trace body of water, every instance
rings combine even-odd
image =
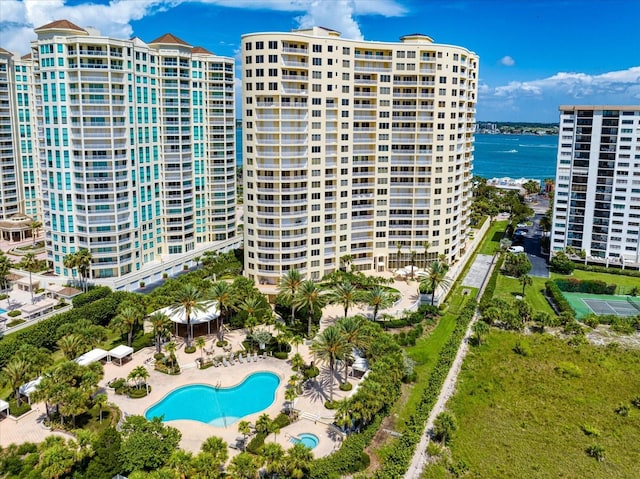
[[[490,179],[506,177],[515,178],[526,178],[542,180],[546,178],[555,178],[558,137],[553,135],[536,136],[532,135],[500,135],[479,134],[475,136],[474,166],[472,174]]]
[[[526,178],[542,180],[546,178],[555,178],[558,136],[548,135],[541,136],[529,135],[501,135],[477,134],[475,138],[474,165],[473,174],[489,179],[506,177],[515,178]],[[242,166],[242,129],[237,129],[236,157],[237,165]]]
[[[182,419],[194,420],[217,427],[225,427],[248,415],[264,410],[274,402],[276,390],[280,382],[277,375],[267,372],[258,372],[250,375],[239,385],[229,388],[214,387],[206,385],[189,385],[174,390],[159,402],[147,410],[145,414],[145,418],[163,417],[163,421],[168,421]]]

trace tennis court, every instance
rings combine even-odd
[[[593,313],[600,315],[634,316],[640,314],[640,297],[599,295],[591,294],[562,292],[563,294],[572,307],[576,312],[577,319]]]

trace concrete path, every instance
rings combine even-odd
[[[473,326],[478,317],[477,312],[470,322],[460,345],[453,363],[444,382],[437,400],[427,420],[424,431],[417,446],[407,472],[404,477],[406,479],[419,479],[427,462],[428,457],[426,453],[426,449],[429,442],[435,420],[438,415],[445,410],[445,406],[450,397],[454,394],[458,376],[469,346],[469,339],[472,333]],[[493,269],[494,263],[486,264],[486,258],[477,258],[471,269],[477,266],[478,272],[483,264],[484,266],[484,276],[478,296],[481,297]],[[467,281],[466,276],[463,284]]]

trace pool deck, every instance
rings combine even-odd
[[[273,418],[283,410],[285,386],[293,373],[290,362],[271,357],[226,367],[222,366],[199,370],[194,361],[202,355],[199,350],[192,354],[185,353],[181,338],[176,354],[182,373],[173,377],[156,371],[151,364],[155,348],[146,348],[135,353],[132,359],[120,366],[116,363],[107,363],[104,367],[104,377],[99,386],[106,392],[109,402],[118,406],[125,415],[143,415],[146,410],[176,388],[191,384],[207,384],[212,386],[229,387],[239,384],[251,373],[264,371],[276,373],[282,381],[276,392],[276,399],[267,409],[243,418],[253,424],[262,413],[267,413]],[[295,408],[299,413],[299,420],[281,430],[279,434],[267,436],[266,442],[278,442],[286,449],[293,446],[292,437],[304,432],[315,434],[319,439],[319,444],[312,451],[317,458],[327,455],[339,447],[344,437],[332,426],[334,411],[325,409],[324,404],[329,398],[329,368],[320,364],[321,372],[316,379],[308,382],[303,394],[296,399]],[[17,420],[10,418],[0,420],[0,446],[5,447],[13,443],[40,442],[53,433],[42,426],[44,404],[33,404],[35,411]],[[233,446],[239,436],[236,423],[227,427],[216,427],[191,420],[177,420],[166,423],[180,430],[182,434],[181,447],[189,451],[198,452],[203,441],[212,436],[220,437]],[[149,397],[134,399],[116,394],[106,386],[108,382],[116,378],[126,378],[132,369],[143,364],[149,372],[149,383],[152,389]],[[402,292],[402,299],[390,308],[380,312],[395,316],[414,305],[417,299],[417,281],[400,280],[391,285]],[[324,308],[320,326],[322,330],[342,317],[344,313],[341,305],[330,305]],[[247,333],[243,330],[235,330],[225,335],[235,353],[243,349],[241,343]],[[344,376],[344,370],[336,371],[336,379],[333,385],[333,400],[341,399],[353,393],[340,391],[337,378]],[[298,351],[308,364],[313,359],[307,343],[293,348],[290,357]],[[367,307],[355,307],[349,310],[350,315],[372,313]],[[215,340],[210,336],[205,347],[210,350],[213,346],[217,356],[224,353],[222,349],[214,346]],[[360,380],[349,376],[348,381],[354,385]],[[241,451],[230,448],[231,457]]]

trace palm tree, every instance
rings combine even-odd
[[[203,354],[206,343],[206,341],[204,336],[200,336],[195,339],[196,348],[197,346],[200,350],[201,354],[201,356],[200,360],[202,361],[203,357]]]
[[[415,250],[411,250],[410,254],[411,258],[411,280],[415,279],[414,278],[414,270],[417,254],[417,253]]]
[[[142,316],[140,310],[130,305],[125,305],[113,319],[112,322],[112,327],[121,330],[127,334],[127,343],[130,348],[132,344],[133,332],[136,326],[139,322]]]
[[[77,334],[69,334],[62,337],[57,341],[57,345],[64,355],[68,360],[72,360],[78,356],[82,351],[85,346],[85,342],[81,336]]]
[[[210,456],[216,464],[222,464],[227,461],[228,455],[228,446],[226,442],[219,437],[215,436],[211,436],[205,440],[201,447],[201,451],[210,455]]]
[[[238,431],[243,437],[243,450],[247,451],[246,450],[246,440],[249,435],[251,431],[249,422],[245,420],[243,420],[238,423]]]
[[[19,387],[26,382],[29,372],[30,366],[28,362],[21,358],[12,358],[5,366],[3,370],[6,377],[12,390],[15,394],[16,400],[19,405],[20,397]]]
[[[171,364],[171,371],[173,372],[175,368],[176,361],[177,361],[175,353],[177,348],[176,342],[172,341],[165,345],[165,349],[169,354],[169,361]]]
[[[102,420],[102,415],[105,404],[106,406],[107,400],[107,395],[104,393],[99,393],[101,394],[97,394],[94,398],[94,403],[98,406],[99,410],[99,421],[101,424]]]
[[[161,311],[157,311],[148,318],[151,324],[155,338],[156,346],[156,351],[159,355],[161,352],[161,343],[162,339],[166,334],[169,330],[171,323],[170,317]]]
[[[90,272],[92,261],[92,255],[88,249],[81,249],[76,252],[76,266],[80,275],[83,285],[83,289],[86,293],[88,284],[87,283],[90,276]]]
[[[528,275],[524,274],[518,278],[519,283],[522,285],[522,295],[524,298],[525,292],[525,287],[530,286],[534,283],[533,282],[532,278]]]
[[[39,459],[36,470],[39,478],[46,479],[58,479],[71,471],[75,463],[74,452],[66,443],[62,437],[50,436],[38,447]]]
[[[372,319],[375,323],[379,310],[384,309],[390,307],[392,302],[392,298],[388,290],[383,287],[379,285],[375,285],[374,287],[365,294],[365,301],[368,306],[373,308],[373,317]]]
[[[272,477],[283,477],[285,453],[281,445],[276,443],[271,442],[264,445],[260,454],[261,458],[264,460],[266,471]]]
[[[8,286],[8,280],[7,280],[12,264],[8,257],[4,253],[4,252],[0,250],[0,289],[5,290]]]
[[[288,407],[288,411],[290,418],[293,414],[294,410],[293,404],[295,400],[298,396],[297,388],[295,387],[288,387],[285,391],[285,400],[289,402],[290,404],[291,405]]]
[[[431,305],[434,305],[436,288],[440,287],[445,291],[451,285],[451,281],[445,277],[449,268],[446,263],[439,261],[434,261],[427,270],[425,275],[420,282],[420,286],[426,287],[427,289],[431,291]]]
[[[353,317],[347,317],[337,322],[336,325],[341,333],[346,344],[346,350],[343,356],[344,365],[345,369],[344,374],[344,382],[346,383],[348,379],[348,358],[352,349],[365,349],[370,343],[370,337],[365,333],[366,320],[361,316],[357,316]]]
[[[33,247],[35,248],[37,234],[42,226],[42,222],[35,220],[33,220],[30,224],[29,226],[31,230],[33,243]]]
[[[315,311],[319,309],[321,310],[326,304],[327,297],[318,286],[312,280],[307,280],[302,282],[294,299],[294,304],[298,307],[307,309],[308,317],[308,336],[311,336],[312,323]]]
[[[271,422],[271,419],[267,413],[262,413],[258,418],[256,422],[255,427],[256,432],[261,433],[268,433]]]
[[[193,468],[192,467],[193,453],[185,451],[181,449],[179,449],[172,452],[167,462],[167,466],[171,469],[176,472],[181,479],[186,479],[191,473]]]
[[[432,244],[428,241],[424,241],[422,245],[424,249],[424,268],[426,271],[428,264],[428,250],[430,249],[431,245]]]
[[[302,276],[298,270],[293,269],[289,269],[279,281],[279,293],[281,294],[291,302],[291,322],[295,322],[295,315],[296,305],[294,299],[297,293],[297,292],[303,281]]]
[[[478,345],[481,345],[484,337],[488,334],[489,330],[489,326],[486,322],[479,320],[474,324],[473,329]]]
[[[252,333],[253,328],[257,323],[261,322],[265,314],[266,313],[271,311],[266,305],[262,298],[257,296],[251,296],[244,299],[244,301],[240,304],[238,309],[241,311],[246,312],[247,316],[246,326],[249,328],[249,333]]]
[[[175,313],[184,314],[186,321],[186,348],[191,346],[192,335],[191,314],[195,312],[204,312],[208,310],[211,305],[211,303],[200,290],[190,283],[185,283],[177,293],[174,303],[170,308],[171,311]]]
[[[340,257],[340,260],[341,270],[343,266],[344,267],[344,271],[348,271],[348,266],[352,264],[354,258],[351,254],[347,254]]]
[[[402,243],[399,242],[399,240],[396,244],[397,248],[397,268],[398,270],[401,266],[401,259],[402,247]]]
[[[318,335],[312,344],[310,349],[317,361],[328,363],[330,370],[330,400],[333,401],[333,387],[335,371],[335,363],[337,359],[344,358],[347,351],[347,344],[343,335],[337,326],[333,325],[328,327]]]
[[[235,479],[253,479],[257,477],[258,467],[252,455],[246,452],[242,452],[233,458],[228,468],[229,475]]]
[[[311,450],[301,443],[297,443],[289,450],[285,460],[285,465],[287,472],[287,477],[295,479],[302,479],[309,476],[310,466],[314,458]]]
[[[333,303],[338,303],[342,305],[344,310],[344,317],[346,318],[350,307],[359,300],[359,296],[357,287],[347,280],[344,281],[335,285],[333,289],[329,294],[329,300]]]
[[[77,285],[75,278],[76,273],[77,261],[77,257],[76,253],[70,253],[63,257],[63,266],[66,268],[71,270],[72,277],[74,282],[74,285]]]
[[[290,343],[292,345],[296,347],[296,354],[298,351],[298,346],[302,344],[303,344],[304,340],[302,337],[302,336],[294,334],[291,338]]]
[[[134,368],[128,375],[128,379],[136,381],[136,388],[139,389],[143,381],[146,387],[147,396],[149,393],[149,386],[147,380],[149,377],[149,373],[143,364]]]
[[[231,310],[235,306],[236,300],[232,289],[227,281],[218,281],[213,286],[211,293],[212,300],[217,301],[219,312],[218,336],[220,341],[224,341],[224,321]]]
[[[21,262],[23,267],[29,272],[29,278],[31,299],[31,303],[34,304],[34,296],[32,278],[32,273],[34,269],[38,263],[37,259],[33,253],[28,253],[24,255]]]

